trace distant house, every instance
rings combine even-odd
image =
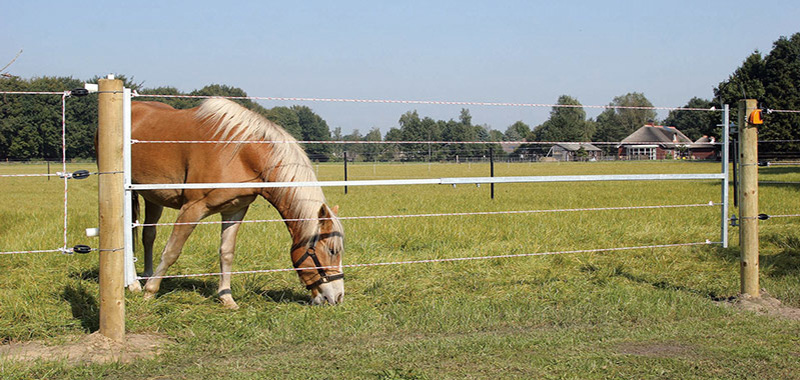
[[[599,159],[602,155],[601,149],[589,143],[579,143],[559,143],[552,146],[547,155],[548,156],[560,161],[594,160]],[[581,148],[585,153],[585,155],[580,154]]]
[[[689,154],[691,159],[706,160],[712,160],[718,158],[718,153],[719,149],[717,149],[718,144],[716,144],[715,138],[712,136],[710,137],[705,135],[693,143],[689,147]]]
[[[618,156],[623,159],[630,159],[659,160],[671,158],[676,159],[684,157],[688,157],[690,145],[694,143],[676,128],[667,126],[645,125],[624,139],[618,147]]]
[[[503,150],[506,154],[510,154],[514,152],[521,144],[502,144],[501,146]]]

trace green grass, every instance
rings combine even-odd
[[[800,378],[800,323],[738,311],[714,301],[738,295],[738,234],[732,228],[730,249],[707,246],[348,269],[345,302],[337,307],[312,307],[305,304],[310,298],[293,273],[234,276],[233,294],[242,309],[224,311],[214,298],[217,278],[165,279],[157,299],[147,302],[138,294],[126,293],[128,333],[162,333],[175,343],[155,359],[128,364],[86,364],[63,361],[24,363],[0,360],[1,378],[309,378],[422,379],[461,378]],[[695,242],[719,239],[719,207],[346,221],[346,264]],[[497,185],[495,201],[489,200],[489,186],[350,187],[348,196],[339,188],[325,188],[329,203],[341,205],[341,216],[577,208],[718,202],[720,189],[716,182],[663,181]],[[57,343],[98,330],[97,256],[56,254],[0,255],[0,341],[36,340]],[[63,182],[41,178],[0,178],[0,251],[58,248],[61,244]],[[800,306],[800,218],[777,218],[761,222],[761,285],[787,305]],[[610,163],[569,163],[497,164],[496,175],[536,175],[716,172],[720,164],[683,162],[618,162]],[[288,268],[289,235],[281,223],[243,225],[238,242],[235,270]],[[349,167],[350,179],[488,176],[488,164],[467,164],[356,164]],[[69,244],[98,244],[82,234],[84,228],[97,226],[96,178],[70,181]],[[217,272],[218,226],[198,226],[171,273]],[[770,214],[797,214],[800,186],[772,184],[760,187],[761,211]],[[800,171],[791,167],[760,168],[761,180],[800,181]],[[252,205],[247,219],[276,219],[277,213],[262,199]],[[1,165],[0,174],[45,172],[41,165]],[[342,179],[341,165],[318,165],[320,180]],[[167,231],[160,231],[156,249],[163,247]],[[75,164],[68,169],[93,168],[90,164]],[[176,212],[168,211],[162,220],[173,220]]]

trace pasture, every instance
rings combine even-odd
[[[217,277],[164,280],[158,298],[145,302],[140,294],[126,292],[128,333],[159,333],[171,341],[156,358],[125,363],[77,363],[66,360],[22,362],[0,359],[2,379],[57,378],[175,379],[258,378],[316,379],[337,378],[394,379],[502,378],[798,378],[800,371],[800,321],[753,313],[726,306],[739,291],[738,230],[731,228],[729,249],[715,245],[346,269],[344,304],[334,307],[307,306],[310,297],[294,273],[234,275],[233,294],[242,309],[224,310],[215,298]],[[719,240],[719,207],[676,208],[344,221],[346,240],[345,264],[576,250]],[[489,199],[489,186],[351,187],[345,196],[341,188],[324,188],[329,205],[340,205],[340,216],[384,215],[693,204],[720,201],[720,187],[717,181],[665,181],[657,182],[600,182],[496,185],[496,200]],[[53,345],[73,341],[98,329],[98,256],[49,254],[0,255],[0,342],[40,340]],[[43,178],[0,178],[0,251],[52,249],[62,245],[63,181]],[[761,286],[787,305],[800,308],[800,218],[776,218],[761,222]],[[706,173],[719,171],[719,163],[666,162],[497,163],[495,175]],[[283,223],[252,223],[241,227],[233,270],[248,270],[290,267],[288,234]],[[488,164],[358,164],[349,166],[349,179],[428,178],[489,175]],[[84,236],[84,228],[97,226],[97,178],[70,181],[68,242],[96,246],[98,240]],[[200,225],[168,274],[217,272],[219,225]],[[798,214],[800,185],[766,184],[760,187],[761,213]],[[760,168],[761,180],[800,181],[797,167]],[[251,208],[247,220],[279,218],[270,204],[260,199]],[[45,165],[3,164],[0,174],[45,172]],[[318,164],[319,180],[342,179],[342,164]],[[160,227],[156,250],[162,249],[170,227]],[[94,169],[94,164],[70,164],[68,170]],[[168,210],[162,221],[174,220],[175,212]]]

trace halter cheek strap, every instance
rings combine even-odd
[[[296,261],[292,264],[295,268],[299,268],[302,263],[309,257],[312,259],[320,278],[316,281],[310,284],[306,285],[306,289],[310,290],[323,284],[344,278],[344,273],[339,273],[331,275],[328,275],[322,267],[323,267],[316,254],[315,247],[318,239],[316,237],[304,254]]]

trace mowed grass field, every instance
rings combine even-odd
[[[218,278],[166,279],[156,300],[144,301],[141,294],[126,292],[128,333],[160,333],[172,342],[157,358],[125,364],[96,364],[62,361],[18,362],[0,359],[1,378],[215,379],[220,378],[352,379],[633,378],[800,378],[800,322],[742,311],[724,304],[739,291],[738,230],[731,227],[729,249],[710,245],[347,269],[345,303],[335,307],[311,307],[308,294],[294,273],[238,275],[233,278],[233,295],[241,307],[237,312],[223,309],[214,297]],[[712,241],[720,239],[720,207],[703,207],[344,221],[346,243],[345,264],[528,253]],[[496,185],[496,200],[489,199],[489,185],[358,187],[324,189],[330,205],[340,204],[340,216],[352,216],[697,204],[720,201],[719,182],[664,181],[524,184]],[[57,344],[76,340],[98,329],[98,255],[45,254],[0,255],[0,341],[7,343],[34,340]],[[0,251],[52,249],[62,245],[63,181],[43,178],[0,178]],[[800,307],[800,218],[776,218],[761,222],[761,285],[773,296],[794,307]],[[665,162],[497,163],[496,175],[537,175],[719,172],[719,163]],[[235,271],[290,267],[288,233],[282,223],[244,224],[239,235]],[[488,164],[378,164],[350,164],[350,179],[427,178],[488,175]],[[86,238],[84,228],[97,226],[97,178],[69,181],[69,243],[97,246],[97,238]],[[218,272],[218,225],[198,226],[170,274]],[[800,214],[800,185],[766,183],[760,187],[761,212],[772,214]],[[761,167],[761,180],[800,181],[800,167]],[[279,215],[261,199],[252,205],[246,219],[274,219]],[[0,174],[46,172],[45,165],[0,165]],[[342,179],[342,164],[318,164],[319,180]],[[155,249],[162,249],[170,227],[161,227]],[[93,164],[72,164],[68,170],[94,169]],[[169,210],[161,221],[172,221],[177,213]]]

